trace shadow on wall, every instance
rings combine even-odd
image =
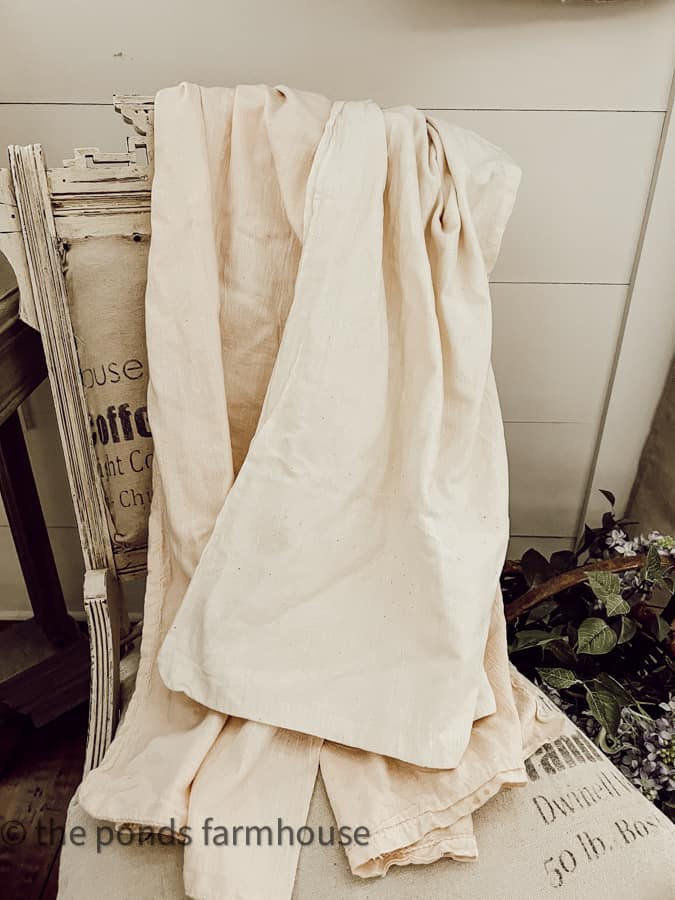
[[[675,445],[675,359],[674,355],[661,398],[641,457],[626,515],[628,519],[637,521],[645,529],[655,529],[665,534],[675,535],[675,455],[672,450]]]
[[[72,501],[49,382],[45,380],[19,407],[19,414],[44,517],[46,522],[62,589],[69,609],[77,613],[82,613],[83,559],[79,543]],[[0,499],[0,619],[22,619],[31,614],[29,600],[4,506]],[[12,267],[5,256],[0,252],[0,330],[8,326],[18,315],[19,297],[16,278]]]
[[[17,287],[16,277],[10,264],[4,255],[0,252],[0,303]]]
[[[494,28],[512,28],[544,19],[553,26],[558,22],[610,16],[628,16],[641,13],[646,1],[651,7],[666,5],[670,0],[412,0],[398,0],[390,5],[390,15],[399,22],[409,24],[411,28],[427,30],[445,30],[460,26],[464,28],[484,27],[487,21]]]
[[[62,587],[69,611],[79,618],[83,616],[82,602],[83,560],[50,387],[45,380],[20,408],[23,429]],[[30,615],[29,601],[4,509],[0,499],[0,620],[22,618]],[[18,301],[17,282],[13,269],[4,255],[0,252],[0,330],[18,316]],[[132,620],[138,619],[142,611],[145,578],[123,584],[125,598]]]

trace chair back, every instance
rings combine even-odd
[[[153,171],[152,98],[116,97],[113,104],[130,128],[126,152],[104,153],[97,148],[78,149],[60,168],[46,169],[40,144],[9,147],[10,171],[0,172],[0,247],[14,267],[21,291],[21,317],[41,332],[86,569],[111,568],[122,580],[142,575],[146,569],[148,520],[151,494],[152,439],[146,403],[148,377],[144,321],[144,299],[150,232],[150,191]]]

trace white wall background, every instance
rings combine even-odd
[[[372,98],[384,105],[415,104],[477,131],[509,151],[525,172],[519,198],[493,278],[495,329],[494,363],[502,400],[511,466],[512,555],[533,544],[545,550],[570,546],[584,514],[596,456],[609,452],[601,437],[627,314],[642,248],[669,97],[674,59],[675,4],[670,0],[605,3],[532,0],[204,0],[184,2],[118,0],[111,6],[68,0],[56,4],[27,0],[3,7],[0,37],[0,145],[42,141],[49,164],[58,165],[77,145],[119,150],[125,130],[109,106],[112,93],[149,93],[183,79],[205,84],[283,83],[340,98]],[[49,393],[44,385],[30,402],[29,443],[54,549],[70,606],[80,607],[81,557]],[[0,615],[29,609],[5,519],[0,520]],[[651,370],[650,395],[643,399],[647,413],[657,402],[674,339],[663,298],[658,315],[671,348],[642,361]]]

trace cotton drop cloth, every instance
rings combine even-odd
[[[498,579],[508,538],[506,458],[501,418],[490,361],[491,325],[488,279],[516,193],[520,171],[501,151],[477,136],[407,107],[384,111],[372,102],[337,102],[280,87],[201,88],[185,85],[158,93],[155,109],[155,165],[146,318],[150,380],[148,406],[155,447],[144,631],[136,693],[104,761],[81,785],[78,802],[92,816],[119,824],[200,828],[204,818],[256,825],[278,820],[302,826],[319,765],[339,824],[368,826],[372,843],[347,849],[352,870],[362,876],[383,874],[390,865],[476,857],[470,813],[503,786],[525,782],[524,757],[542,742],[559,734],[563,723],[509,668]],[[286,898],[291,892],[299,846],[270,848],[262,865],[259,847],[227,855],[195,840],[185,850],[186,891],[195,898]]]
[[[171,223],[167,231],[153,229],[151,268],[148,317],[149,340],[175,328],[175,313],[164,302],[167,291],[185,291],[185,301],[199,303],[191,273],[200,266],[225,330],[237,345],[233,358],[224,347],[226,404],[230,376],[257,386],[253,409],[246,403],[241,424],[236,396],[230,425],[239,446],[250,444],[160,654],[159,664],[164,683],[215,710],[319,736],[424,766],[456,767],[467,744],[473,721],[496,710],[482,666],[491,606],[508,539],[506,458],[501,417],[490,366],[491,329],[486,254],[495,252],[497,217],[512,200],[518,173],[491,146],[409,108],[385,113],[371,101],[331,105],[302,192],[285,182],[300,122],[293,116],[287,144],[275,131],[275,115],[284,95],[234,95],[233,132],[229,134],[225,94],[218,92],[193,105],[206,124],[206,145],[194,141],[177,108],[170,117],[170,134],[157,133],[177,164],[156,174],[153,203]],[[259,140],[261,127],[270,134],[268,160],[239,160]],[[166,429],[163,398],[151,408],[153,430]],[[273,362],[260,345],[262,331],[279,345]],[[203,154],[215,154],[214,165],[199,166]]]

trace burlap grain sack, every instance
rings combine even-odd
[[[83,237],[69,240],[66,253],[66,281],[91,434],[95,449],[108,512],[110,533],[117,554],[147,546],[147,526],[151,496],[151,469],[153,445],[146,404],[148,374],[144,316],[144,304],[149,236],[140,234]]]
[[[536,752],[527,763],[531,781],[526,787],[503,792],[473,815],[480,856],[479,862],[462,863],[443,861],[427,866],[392,868],[385,878],[362,880],[351,875],[342,847],[318,845],[319,825],[326,835],[334,820],[321,779],[317,782],[307,824],[315,839],[302,849],[293,900],[531,900],[585,900],[670,900],[675,897],[675,870],[671,862],[675,843],[675,826],[625,780],[617,770],[570,721],[562,738]],[[98,900],[184,900],[181,846],[164,836],[151,841],[123,829],[117,834],[105,823],[94,821],[79,806],[75,795],[68,812],[59,875],[59,900],[91,900],[93,884]],[[274,848],[260,846],[260,865],[273,864]],[[134,677],[128,666],[123,691],[128,698]],[[270,825],[275,831],[277,823],[230,823],[219,823],[231,828],[238,824]],[[237,846],[222,847],[223,854],[237,854]],[[195,831],[192,840],[201,839]]]

